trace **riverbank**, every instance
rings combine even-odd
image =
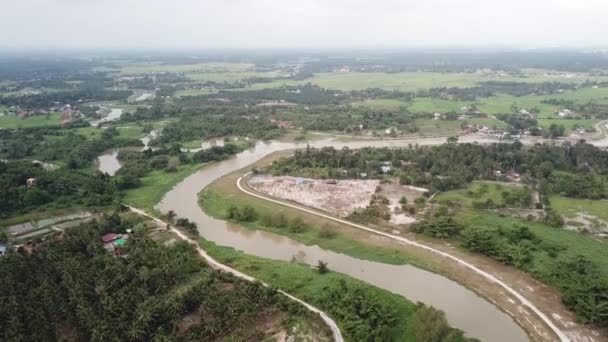
[[[197,163],[193,164],[188,164],[180,165],[176,172],[167,172],[163,170],[153,171],[141,178],[141,185],[137,188],[124,191],[123,201],[131,205],[143,208],[150,212],[154,212],[154,206],[159,203],[165,194],[177,184],[187,177],[206,165],[206,163]]]
[[[160,229],[167,227],[178,238],[196,245],[197,251],[205,261],[218,270],[231,273],[248,281],[260,280],[266,285],[277,289],[289,297],[308,307],[312,311],[319,314],[332,330],[335,341],[341,342],[344,334],[344,339],[350,341],[377,339],[389,341],[412,342],[429,335],[448,337],[450,342],[469,341],[458,331],[449,327],[442,313],[431,308],[415,304],[402,297],[342,274],[326,270],[322,272],[305,264],[300,264],[295,261],[285,262],[266,259],[245,254],[228,247],[222,247],[201,238],[196,241],[174,227],[134,207],[128,207],[131,211],[150,218],[155,221]],[[306,303],[310,303],[331,315],[338,325],[323,312]]]
[[[261,229],[271,231],[276,234],[285,235],[300,242],[314,244],[364,259],[398,263],[408,262],[414,265],[431,270],[455,280],[483,296],[514,317],[528,332],[533,340],[552,341],[554,336],[548,327],[532,311],[519,306],[519,300],[508,294],[501,288],[463,268],[435,255],[418,251],[414,248],[393,243],[366,233],[355,232],[350,228],[337,225],[331,227],[338,233],[332,239],[341,243],[330,243],[319,237],[320,228],[329,223],[320,218],[304,214],[294,209],[240,194],[234,183],[246,170],[242,170],[223,177],[212,184],[203,192],[203,208],[210,209],[209,214],[221,216],[226,214],[216,211],[221,207],[218,203],[222,201],[225,209],[230,203],[240,205],[252,205],[262,213],[267,212],[283,213],[287,216],[304,215],[305,220],[309,225],[309,229],[304,233],[295,234],[287,229],[281,229],[264,227],[257,223],[241,223],[252,229]],[[424,243],[442,251],[455,255],[497,276],[515,288],[544,312],[550,314],[556,324],[576,340],[587,337],[589,341],[601,340],[595,331],[576,324],[572,313],[565,309],[556,290],[538,282],[528,274],[506,266],[479,255],[472,255],[443,242],[424,239]],[[283,152],[263,159],[251,167],[266,165],[272,160],[289,153]],[[356,242],[352,245],[359,247],[350,251],[340,247],[347,244],[349,240]],[[213,200],[204,204],[205,195]],[[366,249],[366,253],[359,253],[358,248]],[[412,239],[418,239],[418,236],[406,236]],[[219,193],[223,195],[223,199],[217,197]],[[387,252],[391,257],[386,259]]]

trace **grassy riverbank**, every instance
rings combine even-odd
[[[147,175],[141,178],[142,185],[138,188],[125,191],[123,199],[124,202],[137,207],[146,209],[152,213],[155,205],[159,203],[165,194],[185,178],[195,172],[206,164],[196,163],[198,164],[190,164],[180,165],[176,172],[167,172],[163,170],[159,170],[151,172]]]
[[[265,259],[245,254],[228,247],[222,247],[201,239],[201,245],[215,259],[265,282],[274,287],[285,291],[315,306],[329,314],[338,324],[346,339],[350,341],[376,339],[387,341],[416,341],[430,333],[444,336],[443,341],[466,341],[457,330],[449,328],[442,313],[417,306],[403,297],[375,287],[345,275],[331,271],[322,274],[317,270],[306,265]]]
[[[306,229],[296,232],[286,228],[269,227],[258,221],[238,223],[250,229],[268,231],[278,235],[283,235],[306,245],[318,245],[323,248],[346,254],[356,258],[397,265],[417,262],[395,249],[383,248],[364,244],[338,232],[336,226],[329,225],[322,223],[322,219],[308,215],[306,219]],[[265,215],[271,213],[283,214],[288,221],[301,216],[296,210],[248,196],[235,196],[220,190],[221,183],[214,183],[200,194],[200,205],[208,215],[229,221],[227,211],[230,206],[244,206],[249,205],[254,207],[259,215]],[[323,230],[331,231],[331,234],[322,234]]]

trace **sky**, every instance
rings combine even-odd
[[[21,49],[34,48],[182,49],[245,48],[397,48],[420,47],[523,47],[527,48],[548,47],[608,47],[608,0],[0,0],[0,47]]]

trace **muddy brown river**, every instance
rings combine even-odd
[[[512,318],[487,301],[461,285],[443,276],[408,265],[391,265],[358,259],[342,254],[322,249],[317,246],[306,246],[291,239],[266,232],[249,230],[230,223],[207,216],[198,205],[198,193],[215,180],[227,174],[245,167],[273,152],[307,146],[305,143],[299,144],[278,142],[258,142],[256,146],[224,161],[212,164],[189,176],[167,193],[157,208],[163,212],[172,210],[180,217],[187,218],[197,223],[202,237],[223,246],[229,246],[249,254],[265,258],[288,261],[295,257],[300,261],[315,266],[320,259],[328,263],[331,269],[348,275],[392,292],[399,294],[412,301],[425,303],[445,312],[447,319],[452,326],[464,331],[467,336],[494,342],[516,342],[529,340],[522,328],[516,324]],[[440,144],[445,142],[445,138],[428,139],[341,143],[326,141],[310,143],[314,147],[328,146],[358,148],[366,146],[406,146],[410,144]],[[482,138],[468,137],[472,141],[484,142]]]

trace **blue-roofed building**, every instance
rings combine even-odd
[[[0,256],[4,256],[7,252],[8,249],[6,245],[0,243]]]

